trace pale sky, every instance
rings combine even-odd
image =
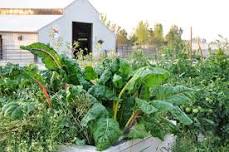
[[[208,41],[216,39],[219,33],[225,37],[229,37],[229,0],[90,0],[99,12],[106,14],[109,19],[113,22],[121,26],[131,33],[136,26],[139,21],[142,20],[148,21],[149,24],[153,26],[156,23],[162,23],[164,27],[165,33],[166,33],[171,25],[175,24],[181,27],[184,31],[183,37],[187,40],[190,36],[190,27],[193,26],[193,35],[198,36],[202,38],[207,38]]]

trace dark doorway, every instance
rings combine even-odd
[[[0,59],[3,59],[3,42],[2,35],[0,35]]]
[[[78,44],[77,47],[74,48],[74,52],[73,53],[76,57],[77,52],[79,51],[83,51],[83,54],[86,55],[90,53],[91,53],[92,49],[92,30],[93,26],[92,23],[85,23],[77,22],[73,22],[72,25],[72,39],[73,47],[76,42]]]

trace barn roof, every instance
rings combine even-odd
[[[61,17],[63,15],[0,15],[0,32],[36,32],[43,27],[51,23],[55,20]]]
[[[56,8],[64,8],[71,4],[71,3],[76,0],[0,0],[0,8],[41,8],[39,9],[45,8],[43,9],[47,8],[51,9]]]

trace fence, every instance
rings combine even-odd
[[[24,65],[32,63],[35,63],[36,59],[33,54],[32,54],[29,52],[25,50],[21,50],[19,47],[19,46],[8,45],[6,46],[2,46],[2,50],[0,52],[0,64],[8,63],[8,62],[16,64]]]
[[[159,50],[158,50],[155,48],[150,47],[142,48],[141,49],[136,47],[130,46],[123,46],[125,47],[121,47],[117,48],[117,52],[119,56],[125,58],[130,57],[131,54],[135,51],[140,49],[148,58],[155,59],[157,58],[159,54]]]

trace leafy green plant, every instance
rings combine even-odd
[[[228,92],[228,77],[229,73],[228,69],[229,63],[228,55],[225,54],[223,49],[219,48],[216,52],[205,59],[201,60],[197,57],[193,56],[192,60],[188,59],[187,54],[182,54],[174,60],[169,59],[165,61],[161,62],[161,66],[170,71],[172,75],[172,79],[170,79],[170,83],[182,85],[186,84],[185,85],[194,89],[194,94],[196,101],[182,107],[193,121],[193,125],[190,126],[184,129],[192,133],[190,135],[196,137],[190,139],[197,151],[202,148],[197,145],[203,143],[198,143],[197,138],[201,133],[205,137],[209,137],[210,135],[212,139],[212,143],[206,146],[211,147],[208,151],[217,151],[219,147],[227,147],[228,141],[228,101],[229,97]]]
[[[143,138],[149,136],[154,136],[162,139],[168,133],[177,131],[179,126],[192,124],[192,120],[180,108],[193,100],[192,90],[182,86],[166,85],[170,75],[168,71],[158,67],[154,67],[149,64],[134,66],[125,59],[117,58],[106,58],[94,67],[88,65],[82,68],[78,65],[77,61],[64,56],[59,55],[50,46],[40,43],[36,43],[28,46],[20,47],[29,51],[41,58],[47,69],[43,71],[36,70],[37,68],[27,67],[21,68],[17,66],[11,65],[6,68],[1,68],[1,73],[3,73],[0,78],[1,83],[0,87],[9,91],[1,91],[1,116],[4,122],[1,128],[0,135],[4,135],[3,139],[0,143],[12,150],[34,151],[37,145],[38,152],[41,149],[49,151],[55,150],[56,145],[69,143],[78,144],[86,143],[84,144],[96,145],[98,150],[104,150],[120,140],[125,139]],[[177,126],[172,123],[172,120],[177,120]],[[15,91],[15,94],[10,95],[10,91]],[[11,139],[16,141],[12,144]],[[17,147],[19,141],[21,146]],[[11,86],[6,86],[9,84],[14,84]]]

